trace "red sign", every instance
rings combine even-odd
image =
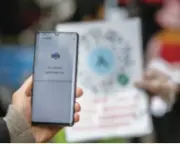
[[[120,5],[126,5],[128,2],[128,0],[117,0]]]

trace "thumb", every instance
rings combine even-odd
[[[145,88],[145,84],[144,83],[146,82],[142,81],[136,81],[138,82],[134,82],[136,83],[134,84],[136,88],[140,88],[141,89]]]
[[[32,75],[27,79],[26,79],[22,86],[21,85],[20,91],[24,92],[24,94],[25,92],[27,96],[31,96],[31,93],[33,81],[33,76]]]

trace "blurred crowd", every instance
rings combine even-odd
[[[103,7],[102,9],[103,1],[101,0],[84,1],[82,0],[50,0],[52,1],[46,0],[16,0],[8,1],[2,0],[4,1],[1,1],[0,9],[1,13],[0,17],[1,21],[0,26],[1,34],[3,43],[8,43],[10,42],[24,44],[32,44],[34,39],[34,32],[38,30],[53,30],[57,24],[61,22],[78,21],[96,19],[102,19],[103,17]]]
[[[153,123],[155,129],[154,138],[156,142],[180,142],[180,101],[178,96],[180,95],[179,91],[180,75],[179,67],[180,57],[180,22],[179,18],[180,12],[180,2],[177,0],[164,0],[164,6],[162,2],[149,4],[134,0],[129,6],[125,2],[119,3],[118,8],[127,9],[130,17],[141,17],[142,26],[143,46],[145,70],[142,81],[136,83],[137,87],[146,90],[150,97],[150,104]],[[106,12],[105,0],[26,0],[13,0],[9,1],[5,0],[1,0],[0,5],[0,40],[1,44],[34,45],[34,40],[35,32],[39,30],[43,30],[47,31],[51,30],[55,30],[55,26],[60,23],[70,22],[89,21],[104,20]],[[0,95],[1,99],[1,103],[2,110],[11,101],[4,97],[4,95]],[[131,139],[134,142],[140,142],[140,138]],[[3,87],[0,91],[4,91]]]

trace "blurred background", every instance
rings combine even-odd
[[[0,104],[0,112],[1,116],[4,116],[7,110],[8,105],[10,102],[12,93],[19,87],[24,80],[32,71],[35,32],[39,30],[49,31],[51,30],[55,30],[56,25],[60,23],[73,22],[100,21],[117,20],[126,17],[139,17],[141,21],[143,44],[143,52],[146,52],[147,43],[154,33],[160,30],[160,26],[156,22],[155,18],[155,14],[159,9],[162,5],[163,0],[1,0],[0,5]],[[163,140],[167,135],[163,133],[163,126],[161,126],[162,123],[167,124],[166,120],[153,118],[156,135],[155,140],[163,142]],[[152,142],[152,136],[146,136],[148,137],[127,139],[120,138],[104,140],[92,141],[93,142]],[[66,142],[64,132],[60,132],[51,142]]]

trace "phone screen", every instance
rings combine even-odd
[[[44,123],[68,125],[72,125],[73,123],[74,108],[74,104],[76,85],[77,62],[78,52],[78,33],[67,33],[41,32],[36,34],[36,40],[35,52],[34,65],[33,88],[32,111],[32,123]]]

